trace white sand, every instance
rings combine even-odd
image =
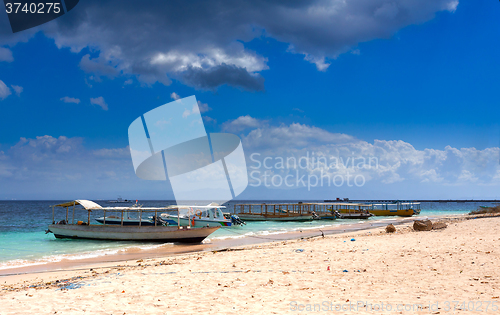
[[[500,255],[500,217],[471,220],[451,223],[447,229],[416,233],[407,227],[397,227],[398,233],[388,235],[381,229],[303,240],[280,242],[248,247],[243,250],[212,253],[208,252],[122,263],[126,267],[109,267],[83,271],[71,271],[19,276],[0,279],[13,284],[4,284],[0,293],[0,314],[82,314],[191,314],[200,312],[214,314],[229,313],[258,314],[305,313],[308,307],[330,313],[366,313],[370,314],[397,313],[398,304],[405,304],[409,310],[401,313],[442,314],[449,308],[464,306],[476,310],[481,306],[484,312],[489,300],[500,309],[500,271],[498,267]],[[84,279],[69,281],[80,288],[62,290],[52,282],[56,279],[65,279],[79,275]],[[361,301],[370,303],[373,308],[390,303],[393,312],[372,311],[362,306]],[[348,307],[350,302],[353,307],[350,311],[335,311],[335,306]],[[412,304],[421,304],[425,308],[417,312],[411,311]],[[455,312],[464,314],[485,313],[464,310]],[[487,313],[496,313],[493,304],[489,304]],[[46,284],[36,289],[24,287],[34,284]]]

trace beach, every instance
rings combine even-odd
[[[478,216],[472,220],[467,217],[444,219],[448,226],[444,229],[414,232],[411,221],[396,226],[396,233],[387,233],[383,227],[332,235],[305,237],[293,240],[279,241],[146,259],[96,263],[65,270],[7,276],[0,278],[2,285],[0,314],[38,313],[49,314],[182,314],[200,312],[215,314],[225,313],[254,314],[311,313],[405,313],[436,314],[449,312],[462,313],[497,313],[500,306],[500,272],[497,266],[500,258],[500,217]]]

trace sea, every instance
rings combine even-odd
[[[48,226],[52,221],[52,206],[66,201],[45,201],[0,201],[0,269],[6,269],[24,266],[37,265],[60,261],[64,259],[75,260],[113,254],[131,247],[137,247],[141,249],[151,249],[161,244],[153,243],[63,239],[56,239],[52,233],[46,233]],[[318,220],[307,222],[247,222],[247,225],[219,229],[204,242],[220,239],[252,237],[265,238],[266,235],[345,224],[351,224],[361,222],[357,220],[339,219],[334,221],[328,220]],[[421,210],[420,217],[434,217],[446,215],[464,215],[481,206],[494,206],[498,204],[484,202],[426,202],[421,204]],[[234,204],[248,203],[252,204],[271,203],[296,203],[299,201],[258,200],[245,201],[239,200],[225,203],[226,208],[224,212],[233,212]],[[138,202],[145,207],[163,207],[175,204],[174,201],[142,201]],[[75,222],[79,220],[87,222],[87,211],[76,211]],[[61,207],[56,213],[55,221],[65,219],[66,213]],[[107,201],[94,201],[103,206],[121,206],[124,204],[114,204]],[[373,217],[368,220],[386,220],[393,219],[393,217]],[[313,201],[309,200],[306,202],[323,202],[323,200]],[[94,215],[102,216],[102,212]]]

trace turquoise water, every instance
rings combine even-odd
[[[52,219],[52,210],[50,205],[61,203],[58,201],[0,201],[0,269],[8,268],[21,265],[40,264],[63,259],[76,259],[111,254],[131,246],[146,248],[150,248],[161,245],[150,243],[94,241],[90,240],[72,240],[56,239],[51,233],[44,234]],[[361,221],[357,220],[319,220],[308,222],[248,222],[245,226],[229,228],[222,228],[211,235],[208,239],[217,239],[247,237],[257,237],[262,238],[266,235],[291,231],[309,229],[342,224],[352,224]],[[494,205],[489,203],[469,203],[434,202],[430,203],[422,203],[420,216],[432,216],[464,214],[476,209],[481,205]],[[144,206],[154,207],[172,205],[172,201],[139,201]],[[75,220],[87,221],[86,212],[75,215]],[[65,219],[65,212],[60,210],[56,214],[56,221]],[[228,202],[226,212],[232,212],[234,203]],[[260,203],[264,201],[239,201],[236,203]],[[294,201],[265,201],[269,203],[289,203]],[[97,201],[102,206],[112,206],[113,204]],[[382,220],[389,217],[376,217],[368,220]],[[97,213],[99,217],[103,213]]]

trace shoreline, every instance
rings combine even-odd
[[[315,227],[294,231],[281,232],[264,235],[245,235],[241,237],[209,240],[209,242],[198,244],[159,244],[151,243],[151,245],[158,245],[151,249],[141,249],[144,245],[131,246],[123,249],[117,249],[117,253],[105,254],[94,257],[72,259],[71,256],[75,256],[78,254],[68,255],[70,258],[63,258],[57,261],[17,266],[13,266],[9,268],[0,269],[0,281],[7,281],[7,277],[34,274],[39,274],[62,271],[66,271],[77,268],[88,268],[88,266],[97,266],[101,264],[110,264],[142,259],[148,259],[211,251],[215,251],[226,250],[238,247],[300,239],[305,239],[330,235],[350,233],[358,231],[367,231],[391,224],[396,226],[410,223],[416,220],[430,219],[437,220],[448,220],[446,219],[459,220],[470,217],[467,215],[441,215],[439,216],[424,216],[402,217],[387,218],[379,220],[373,218],[358,223],[333,225],[320,228]]]

